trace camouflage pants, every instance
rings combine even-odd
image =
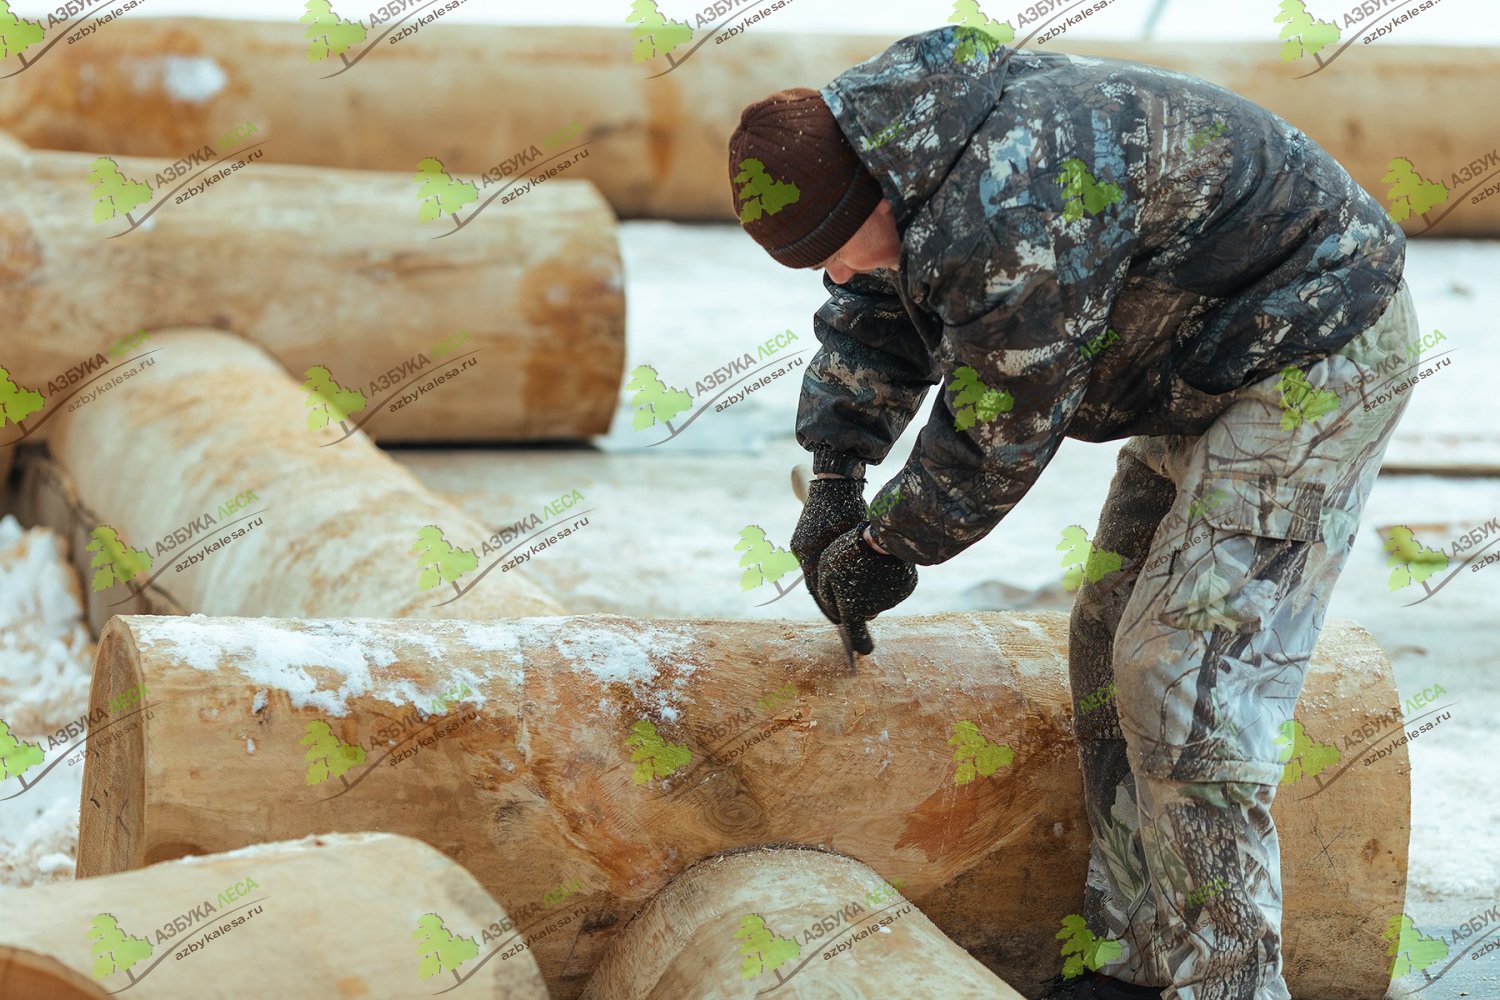
[[[1399,377],[1391,371],[1419,335],[1410,293],[1404,284],[1380,320],[1339,352],[1296,374],[1289,371],[1237,391],[1231,404],[1201,436],[1137,437],[1124,446],[1093,544],[1122,556],[1121,569],[1083,587],[1072,612],[1069,662],[1092,842],[1084,916],[1092,933],[1121,942],[1121,954],[1099,971],[1141,985],[1164,987],[1166,1000],[1288,1000],[1281,960],[1281,884],[1277,833],[1269,811],[1283,768],[1278,734],[1293,712],[1334,583],[1350,551],[1359,517],[1409,393],[1375,405],[1378,389]]]

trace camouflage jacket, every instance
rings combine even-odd
[[[830,297],[814,316],[819,348],[804,379],[795,432],[819,470],[858,476],[883,459],[934,384],[944,387],[904,469],[880,494],[902,497],[872,520],[874,538],[897,557],[920,564],[942,563],[987,534],[1026,493],[1066,436],[1095,442],[1143,434],[1200,434],[1243,385],[1331,354],[1378,319],[1403,278],[1405,237],[1376,202],[1321,148],[1279,117],[1217,86],[1170,71],[1125,62],[982,46],[959,49],[965,29],[946,28],[909,37],[837,78],[821,91],[842,129],[891,202],[902,241],[898,269],[859,275],[841,287],[824,276]]]

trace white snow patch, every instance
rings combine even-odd
[[[0,518],[0,717],[14,737],[47,748],[47,736],[87,712],[94,646],[82,620],[81,587],[65,558],[65,545],[55,533],[39,528],[24,531],[15,517]],[[28,792],[0,805],[0,886],[23,886],[72,877],[83,767],[58,766]],[[19,780],[0,780],[0,797],[19,791]]]
[[[255,744],[252,738],[246,738],[246,744],[247,754],[252,754],[255,752],[256,748]]]
[[[693,634],[647,625],[638,621],[630,621],[624,630],[571,623],[552,640],[556,652],[571,664],[589,672],[602,683],[626,685],[639,700],[651,702],[662,719],[673,722],[678,716],[675,700],[696,670],[695,665],[674,657],[697,641]],[[671,666],[678,675],[669,689],[657,683],[662,666]]]
[[[257,714],[265,708],[267,701],[268,691],[265,689],[260,689],[255,694],[252,701],[252,713]]]
[[[228,80],[227,75],[215,59],[205,56],[174,56],[165,56],[162,61],[162,82],[169,96],[176,100],[199,104],[204,103],[216,96],[223,90]]]
[[[139,629],[138,642],[143,653],[152,653],[159,647],[193,669],[216,673],[228,662],[234,662],[250,683],[287,693],[294,708],[311,707],[336,718],[347,715],[350,697],[372,697],[397,705],[428,706],[442,692],[424,691],[411,681],[390,676],[386,669],[419,650],[445,663],[468,659],[455,653],[454,646],[418,632],[392,633],[382,621],[359,619],[335,622],[308,621],[293,628],[271,619],[236,618],[217,619],[196,615],[156,619]],[[464,699],[482,707],[483,667],[454,670],[445,677],[445,688],[466,683],[473,694]],[[397,651],[402,644],[419,649]]]

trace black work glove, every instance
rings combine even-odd
[[[914,565],[892,556],[876,552],[861,536],[868,522],[862,522],[850,531],[840,536],[826,548],[818,565],[817,582],[818,603],[834,623],[845,624],[856,653],[869,655],[875,649],[865,622],[894,607],[913,593],[917,583],[917,573]]]
[[[866,506],[863,499],[864,479],[826,478],[813,480],[809,485],[807,499],[789,546],[803,570],[808,590],[825,614],[836,622],[830,607],[823,604],[817,592],[817,574],[820,558],[827,547],[841,535],[862,522],[866,516]]]

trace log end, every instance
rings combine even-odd
[[[80,879],[132,869],[164,858],[197,852],[188,844],[164,853],[159,846],[150,859],[143,852],[146,725],[162,702],[162,693],[149,691],[143,684],[135,638],[127,618],[112,618],[101,634],[95,661],[89,708],[90,730],[86,753],[76,873]]]
[[[849,857],[813,848],[753,848],[705,859],[673,880],[623,929],[584,990],[581,1000],[644,1000],[662,995],[691,1000],[750,997],[771,992],[787,998],[882,996],[920,983],[923,995],[1022,1000],[1022,996],[963,951],[873,869]]]

